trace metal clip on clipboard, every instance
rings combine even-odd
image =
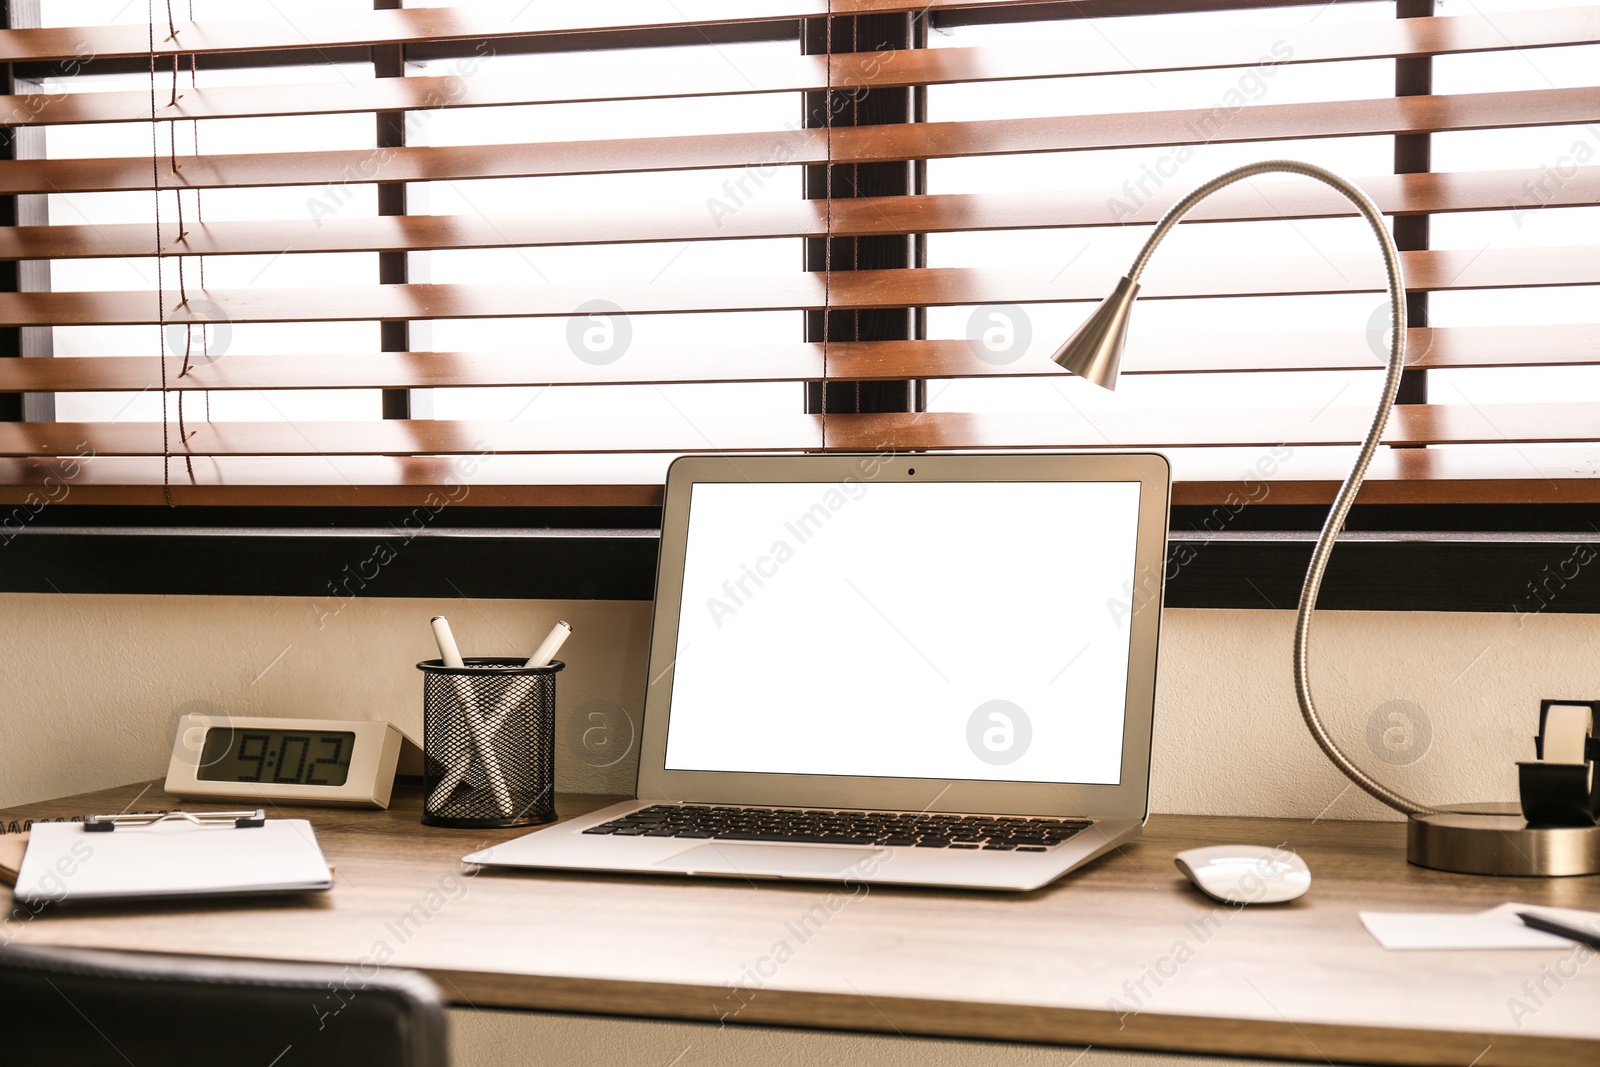
[[[265,810],[259,809],[194,813],[178,810],[162,813],[139,813],[100,815],[85,815],[82,822],[84,833],[110,833],[120,825],[133,826],[150,826],[170,820],[183,821],[198,826],[232,825],[238,829],[263,827],[265,823]]]

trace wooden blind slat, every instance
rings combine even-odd
[[[176,32],[169,38],[162,18],[154,49],[162,56],[269,50],[317,49],[350,46],[526,38],[601,31],[646,30],[738,23],[788,21],[827,15],[884,14],[1012,6],[1027,0],[665,0],[608,0],[603,4],[557,4],[516,0],[498,3],[475,2],[461,7],[412,8],[344,14],[329,11],[314,18],[216,21],[175,20]],[[146,24],[31,28],[0,31],[0,62],[146,56],[150,48]]]
[[[175,219],[163,223],[165,254],[207,255],[426,250],[821,236],[831,224],[835,236],[1085,227],[1153,222],[1187,190],[1168,187],[1134,204],[1122,189],[1008,195],[944,194],[747,204],[726,215],[714,215],[702,204],[678,210],[621,211],[598,215],[429,215],[295,221],[186,223],[180,242]],[[1600,205],[1600,166],[1578,167],[1557,185],[1541,170],[1515,170],[1368,176],[1357,181],[1387,215],[1529,208],[1524,185],[1543,181],[1547,193],[1530,202],[1545,207]],[[0,260],[43,258],[137,257],[154,255],[155,226],[142,224],[72,225],[0,227]],[[1202,202],[1185,220],[1191,222],[1352,216],[1348,200],[1317,182],[1272,182],[1268,200],[1252,187],[1232,187]]]
[[[1371,408],[1363,407],[1172,410],[1111,409],[1100,411],[972,413],[938,412],[827,416],[826,447],[843,451],[1054,448],[1258,447],[1351,444],[1360,441],[1371,421]],[[1600,403],[1552,403],[1488,405],[1455,404],[1397,405],[1383,439],[1389,445],[1561,442],[1591,442],[1600,426]]]
[[[188,438],[178,441],[175,424],[167,437],[173,455],[358,456],[545,454],[613,454],[767,450],[790,451],[821,448],[823,438],[821,417],[803,414],[747,416],[717,414],[685,419],[548,419],[505,422],[410,420],[262,422],[187,422]],[[108,422],[0,423],[0,456],[35,457],[86,455],[105,456],[162,456],[164,436],[160,422]]]
[[[1224,334],[1145,335],[1135,323],[1121,370],[1122,375],[1379,369],[1384,358],[1372,351],[1373,338],[1354,331],[1318,331]],[[1408,367],[1436,368],[1579,365],[1600,364],[1600,325],[1536,325],[1523,327],[1470,327],[1414,328],[1408,330]],[[956,378],[1050,376],[1065,373],[1047,358],[1060,338],[1036,337],[1029,351],[1014,362],[996,365],[967,340],[946,340],[837,343],[828,346],[828,374],[835,380],[892,380],[910,378]]]
[[[607,457],[603,469],[573,464],[571,455],[533,456],[500,455],[476,465],[467,488],[459,457],[197,457],[187,462],[167,462],[171,490],[164,489],[161,459],[107,456],[68,460],[0,459],[0,503],[33,506],[68,484],[75,502],[93,505],[165,505],[167,490],[178,505],[437,507],[444,500],[484,506],[661,506],[663,457]],[[1374,459],[1360,498],[1366,504],[1494,504],[1600,503],[1600,455],[1590,448],[1487,446],[1470,448],[1382,449]],[[1251,459],[1205,449],[1177,448],[1166,451],[1174,469],[1173,503],[1188,505],[1231,504],[1258,496],[1262,485]],[[1272,478],[1272,498],[1281,504],[1328,505],[1348,468],[1349,448],[1299,448]]]
[[[1086,301],[1102,299],[1115,279],[1116,268],[1080,272],[1057,281],[1058,268],[1028,270],[953,268],[860,271],[721,279],[609,281],[599,290],[628,313],[833,309]],[[219,322],[284,322],[569,316],[597,294],[593,281],[543,286],[417,283],[341,288],[195,291],[186,306],[170,293],[166,321]],[[1358,256],[1324,259],[1162,265],[1145,282],[1143,299],[1376,292],[1384,288],[1381,266]],[[1600,284],[1600,247],[1566,247],[1402,252],[1408,291],[1431,291]],[[162,321],[154,293],[124,292],[0,292],[0,325],[153,324]]]
[[[829,449],[847,451],[1048,448],[1262,447],[1349,444],[1361,440],[1372,415],[1368,407],[1208,410],[1116,410],[1051,413],[922,413],[766,416],[709,415],[677,420],[534,420],[510,422],[412,420],[188,423],[189,436],[180,442],[169,432],[167,447],[177,456],[455,455],[678,452]],[[1397,405],[1384,441],[1390,445],[1564,442],[1591,441],[1600,422],[1600,403]],[[0,423],[0,456],[41,458],[77,455],[162,456],[163,435],[160,423],[122,422]]]
[[[1600,116],[1600,87],[1512,92],[1423,96],[1299,104],[1260,104],[1234,109],[1221,105],[1211,108],[1073,117],[1009,119],[888,126],[835,132],[845,143],[835,143],[835,161],[860,162],[1116,148],[1162,147],[1198,143],[1238,143],[1267,140],[1418,133],[1588,123]]]
[[[1484,446],[1399,449],[1379,449],[1370,467],[1359,498],[1364,504],[1438,505],[1459,504],[1547,504],[1600,503],[1600,456],[1592,448]],[[1263,482],[1256,464],[1260,457],[1184,448],[1166,450],[1173,472],[1172,500],[1175,505],[1229,504],[1259,499]],[[1279,505],[1330,505],[1350,467],[1350,449],[1300,448],[1271,475],[1271,500]]]
[[[311,36],[301,27],[278,22],[180,22],[172,40],[158,34],[157,55],[324,48],[382,44],[412,44],[627,30],[646,30],[735,22],[787,21],[825,14],[830,5],[823,3],[739,3],[655,5],[611,2],[603,6],[554,11],[522,5],[476,5],[455,9],[413,9],[318,17]],[[1435,17],[1344,26],[1262,28],[1259,37],[1292,36],[1294,54],[1283,61],[1316,62],[1332,60],[1436,55],[1507,48],[1535,48],[1594,40],[1598,31],[1594,6],[1574,9]],[[1099,54],[1068,60],[1066,73],[1110,73],[1256,65],[1264,49],[1234,32],[1201,32],[1184,34],[1180,41],[1162,32],[1121,33]],[[0,32],[0,63],[144,56],[150,47],[144,25],[16,29]],[[908,4],[884,0],[838,0],[830,6],[835,15],[935,12],[947,8],[979,9],[1016,5],[1020,0],[934,0]]]
[[[820,381],[826,376],[835,381],[934,378],[1054,376],[1066,373],[1045,357],[1054,339],[1035,338],[1035,349],[1012,363],[994,365],[967,340],[872,341],[727,348],[637,349],[615,363],[597,366],[580,361],[569,352],[391,352],[356,354],[228,355],[209,363],[197,362],[181,378],[182,359],[168,357],[167,386],[174,391],[318,389],[370,389],[703,383],[746,381]],[[1359,332],[1322,331],[1217,335],[1141,336],[1136,330],[1121,372],[1129,374],[1379,369],[1370,338]],[[1600,365],[1600,325],[1537,326],[1418,328],[1408,330],[1409,366],[1428,368]],[[0,359],[0,392],[148,391],[160,389],[161,369],[153,356],[78,356],[49,359]]]
[[[482,506],[660,506],[667,457],[661,454],[604,457],[603,464],[575,463],[572,455],[468,457],[399,456],[279,457],[195,457],[185,462],[167,461],[168,483],[165,487],[160,458],[101,456],[49,460],[0,457],[0,503],[34,505],[68,485],[76,502],[91,505],[166,505],[169,501],[181,505],[380,507],[439,507],[441,502]]]
[[[827,57],[799,57],[734,72],[679,64],[671,68],[654,68],[634,62],[618,67],[604,66],[586,76],[538,77],[423,75],[357,81],[183,89],[176,106],[161,99],[155,118],[161,121],[464,108],[547,103],[565,103],[767,93],[827,87]],[[15,125],[147,122],[152,118],[148,90],[71,93],[42,98],[35,94],[0,97],[0,116],[10,116]]]
[[[328,48],[350,46],[527,37],[601,30],[646,29],[734,22],[781,20],[827,14],[825,0],[677,0],[673,3],[653,3],[648,0],[612,0],[604,5],[488,3],[455,8],[414,8],[356,13],[326,12],[313,19],[202,21],[175,20],[176,32],[169,36],[163,19],[154,46],[158,55]],[[29,28],[0,31],[0,62],[63,60],[91,55],[105,58],[145,56],[151,50],[146,24],[126,25]]]
[[[695,383],[821,380],[824,363],[822,344],[799,344],[678,350],[638,348],[612,364],[596,365],[583,362],[566,350],[539,352],[383,352],[360,354],[229,355],[206,364],[195,361],[183,378],[181,358],[168,357],[168,389],[179,391],[326,388],[413,388]],[[0,359],[0,392],[142,391],[160,388],[161,370],[155,357],[121,356],[87,356],[49,359]]]
[[[1176,111],[869,126],[831,130],[831,158],[836,163],[892,162],[918,159],[1216,143],[1562,125],[1600,121],[1600,87],[1253,106],[1231,111],[1222,107]],[[427,181],[816,164],[830,160],[829,130],[804,129],[768,132],[519,144],[338,150],[292,153],[179,156],[176,172],[163,161],[159,177],[163,189]],[[149,189],[152,178],[149,157],[10,160],[0,170],[0,194],[51,193]]]
[[[1134,69],[1150,72],[1438,55],[1507,49],[1527,49],[1600,41],[1600,7],[1406,19],[1364,23],[1187,35],[1137,33],[1073,49],[967,48],[892,50],[837,56],[800,56],[735,66],[652,62],[636,55],[615,63],[597,62],[594,71],[549,76],[437,75],[314,84],[187,88],[175,105],[158,107],[158,119],[248,117],[625,100],[889,87],[1122,74]],[[16,125],[149,121],[152,107],[146,90],[0,96],[0,114]]]

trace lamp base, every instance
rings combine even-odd
[[[1427,868],[1458,873],[1500,876],[1551,877],[1600,874],[1600,827],[1529,827],[1517,803],[1478,803],[1457,805],[1439,813],[1410,816],[1407,827],[1407,856],[1409,863]]]

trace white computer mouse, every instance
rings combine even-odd
[[[1309,868],[1295,853],[1281,848],[1247,845],[1219,845],[1186,850],[1175,855],[1175,864],[1204,894],[1220,902],[1230,904],[1280,903],[1295,899],[1306,893],[1312,883]]]

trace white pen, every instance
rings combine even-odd
[[[550,631],[532,656],[523,663],[523,669],[544,667],[549,665],[572,632],[569,624],[561,619]],[[519,694],[514,690],[503,695],[495,711],[489,718],[489,733],[491,738],[497,734],[515,707]]]
[[[457,701],[462,707],[462,712],[472,744],[487,776],[498,808],[503,814],[510,815],[512,808],[511,797],[493,749],[493,735],[474,706],[464,678],[455,675],[452,680]],[[464,668],[464,662],[446,618],[435,615],[430,621],[443,667]],[[429,798],[429,806],[436,809],[446,803],[470,770],[470,758],[456,763],[438,784]]]
[[[451,668],[461,668],[465,665],[447,619],[443,616],[435,616],[430,619],[430,623],[440,655],[442,665]]]
[[[524,664],[525,668],[545,667],[549,665],[566,640],[571,636],[571,627],[564,619],[557,622],[538,647],[534,654]]]

